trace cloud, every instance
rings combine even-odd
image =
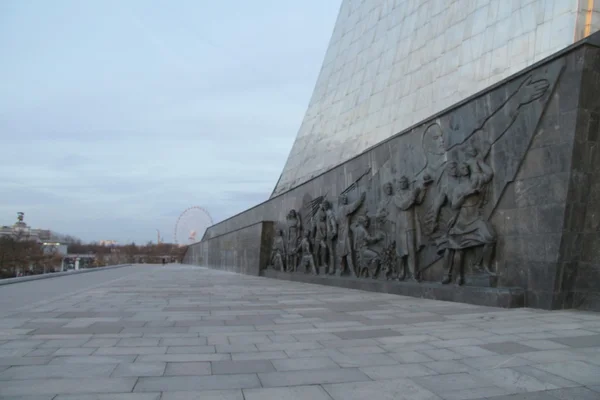
[[[274,2],[266,0],[230,2],[175,1],[167,8],[162,1],[80,2],[73,0],[59,0],[32,7],[14,1],[2,17],[0,44],[4,62],[0,64],[0,136],[4,151],[0,163],[0,224],[13,224],[17,210],[26,212],[26,221],[34,227],[48,228],[88,240],[115,239],[122,242],[155,240],[157,228],[167,241],[172,239],[175,222],[182,211],[193,205],[205,206],[217,222],[267,199],[280,174],[308,104],[341,1]]]

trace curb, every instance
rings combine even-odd
[[[75,271],[50,273],[35,275],[3,279],[0,279],[0,286],[21,283],[38,280],[45,279],[76,275],[90,272],[121,268],[131,266],[131,264],[119,264],[121,265],[83,269]]]

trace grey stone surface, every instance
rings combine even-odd
[[[332,399],[375,398],[473,399],[526,394],[540,398],[586,399],[599,390],[596,379],[600,372],[600,346],[594,345],[600,323],[600,314],[566,310],[551,312],[528,309],[506,310],[285,281],[279,281],[183,265],[166,268],[147,266],[133,274],[108,282],[80,293],[75,290],[52,304],[52,312],[38,314],[38,305],[12,310],[9,318],[0,319],[0,349],[6,357],[0,357],[0,398],[39,396],[50,398],[118,400],[175,399],[203,398],[225,400],[255,397],[290,399],[318,398],[324,394]],[[132,321],[146,322],[183,320],[191,322],[184,332],[97,334],[66,333],[42,335],[20,327],[42,319],[58,328],[84,326],[95,323],[128,324]],[[202,334],[194,331],[205,322],[222,322],[221,331]],[[355,332],[377,332],[376,337],[356,338]],[[576,337],[585,342],[585,348],[576,346]],[[370,321],[388,322],[374,328]],[[56,354],[59,349],[73,355]],[[236,325],[224,325],[228,321],[236,321]],[[0,287],[0,306],[4,295]],[[163,353],[170,348],[176,353]]]
[[[266,372],[271,372],[275,370],[271,362],[267,360],[248,360],[242,361],[240,360],[232,361],[226,360],[228,361],[217,361],[211,363],[212,374],[244,374]]]
[[[200,265],[200,253],[217,254],[218,261],[203,264],[221,269],[230,253],[220,250],[223,243],[236,243],[236,252],[256,251],[260,236],[255,234],[253,249],[234,239],[241,229],[268,221],[285,228],[288,211],[297,209],[305,227],[319,232],[314,206],[325,199],[335,205],[333,211],[341,232],[336,239],[322,239],[314,253],[326,246],[331,253],[338,251],[336,265],[346,258],[345,276],[317,275],[266,270],[265,276],[358,289],[501,307],[532,307],[550,309],[577,307],[600,310],[598,247],[598,203],[597,149],[600,108],[594,95],[597,91],[598,48],[582,43],[506,80],[502,83],[415,126],[290,190],[208,229],[205,241],[191,246],[186,257],[187,262]],[[401,176],[408,176],[410,191],[419,189],[425,195],[397,209],[391,206],[382,189],[387,182],[402,182]],[[398,282],[406,269],[418,271],[423,282]],[[465,182],[477,183],[476,195],[458,196]],[[393,187],[396,204],[408,189]],[[463,163],[460,178],[451,170],[452,162]],[[461,288],[438,285],[441,280],[466,284]],[[380,279],[355,278],[355,269]],[[297,264],[301,258],[289,255],[299,243],[292,243],[287,255]],[[347,213],[339,211],[359,203],[359,208]],[[389,109],[386,116],[401,113],[401,109]],[[262,264],[253,266],[252,271],[266,267]],[[599,33],[588,40],[598,42]],[[411,221],[411,228],[399,228]],[[360,222],[370,218],[370,225]],[[435,182],[424,179],[428,174]],[[342,207],[344,197],[349,202]]]
[[[245,389],[243,392],[245,400],[331,400],[331,398],[324,389],[318,386],[293,386],[295,387],[283,388],[273,388],[251,389]]]
[[[166,364],[166,369],[164,373],[165,376],[182,376],[191,375],[189,376],[198,375],[211,375],[211,366],[210,362],[170,362]]]

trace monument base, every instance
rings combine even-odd
[[[465,285],[460,287],[453,284],[444,285],[440,283],[426,282],[416,282],[410,281],[406,282],[389,280],[352,278],[327,275],[320,275],[316,276],[311,274],[282,272],[269,269],[261,271],[261,276],[269,278],[340,287],[345,288],[393,294],[438,300],[460,302],[478,305],[508,308],[525,307],[525,291],[520,288],[499,288]]]

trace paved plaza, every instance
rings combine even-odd
[[[216,400],[435,400],[490,399],[499,400],[600,400],[600,314],[580,311],[507,310],[259,278],[182,265],[154,266],[145,265],[4,286],[0,288],[0,398],[48,400],[176,400],[193,399]],[[47,288],[43,296],[39,294],[42,286]]]

